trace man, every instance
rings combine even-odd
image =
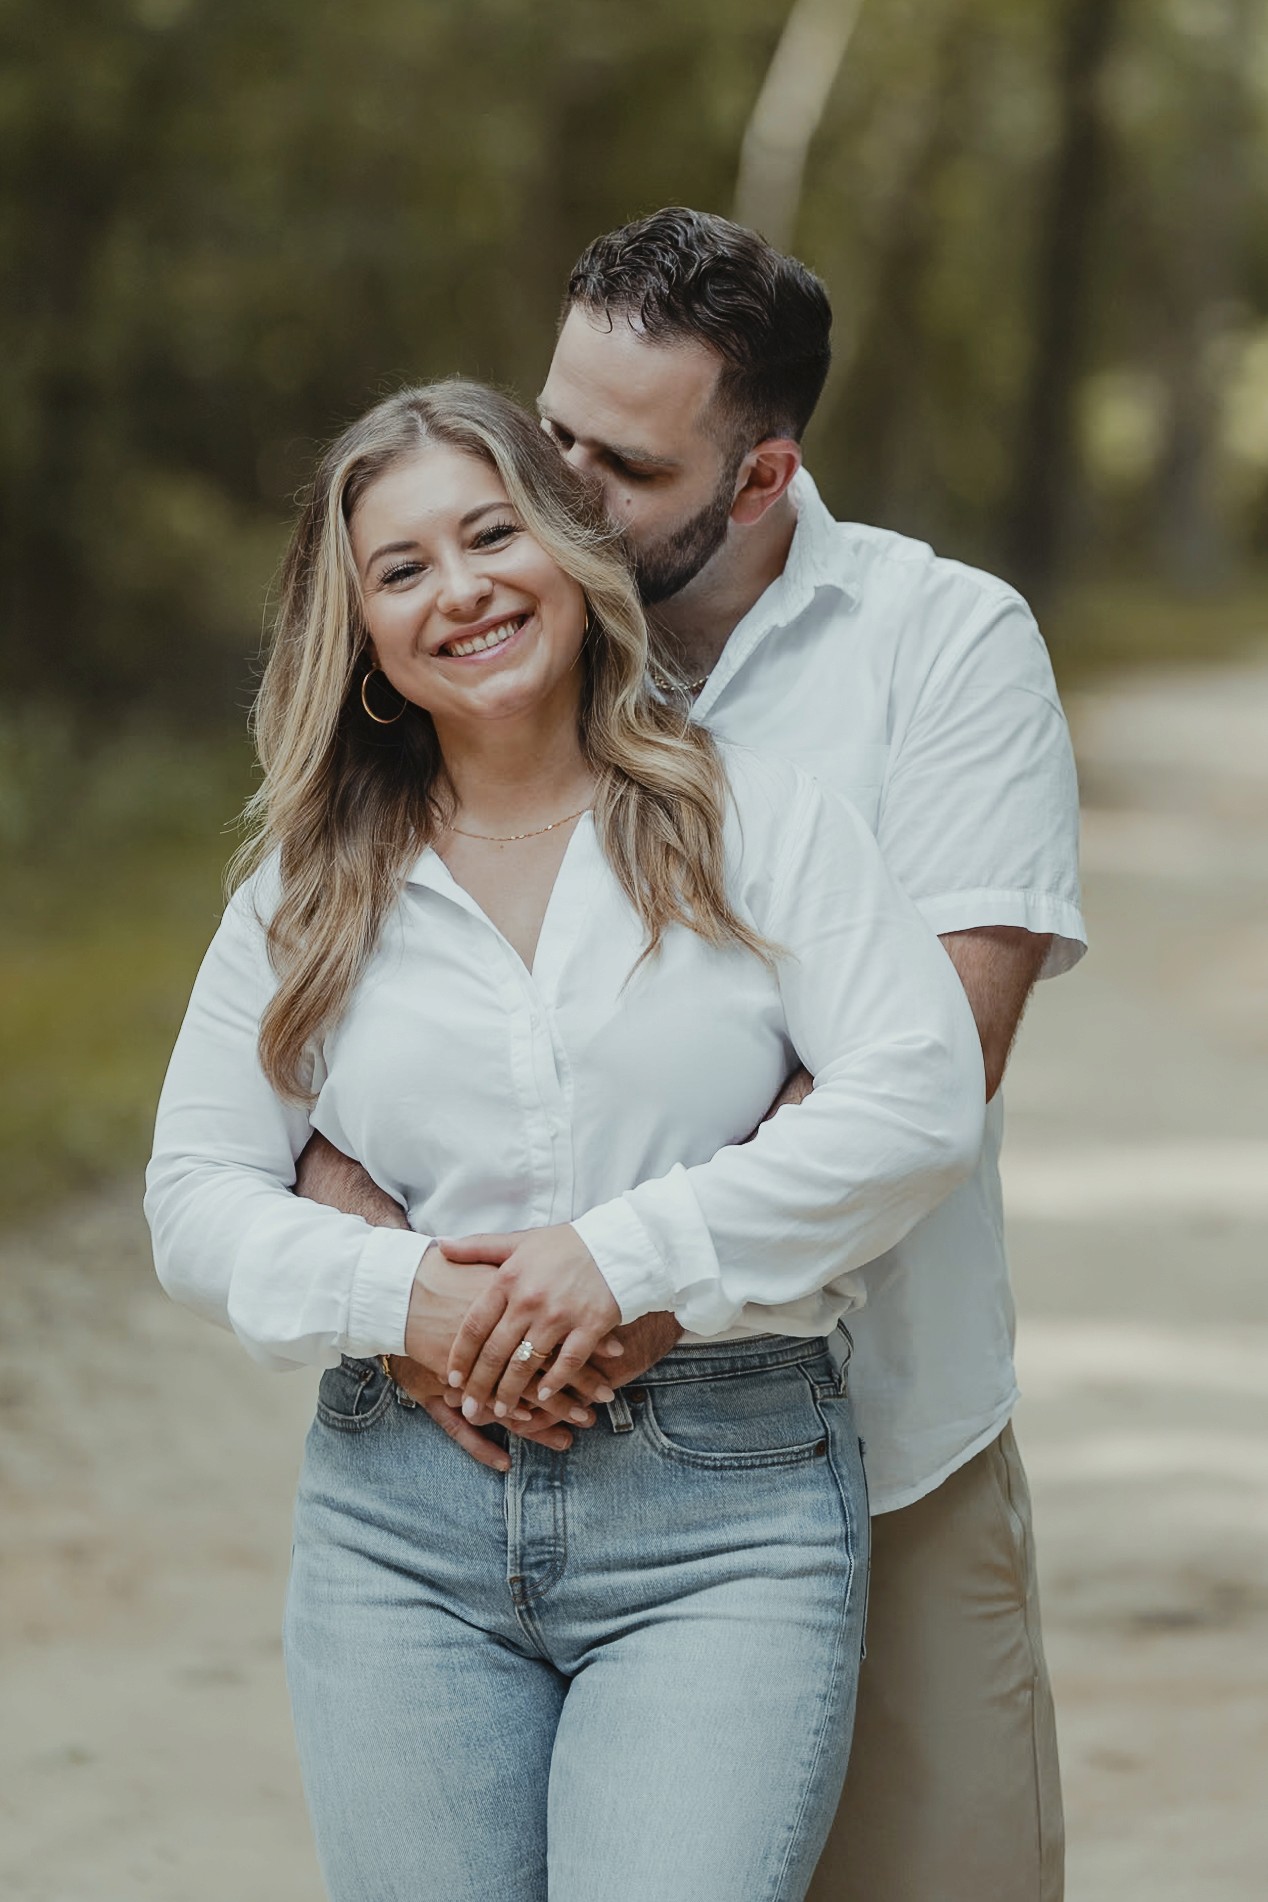
[[[870,1624],[850,1772],[837,1823],[811,1893],[813,1902],[1053,1902],[1062,1893],[1062,1825],[1053,1715],[1041,1643],[1028,1496],[1012,1433],[1012,1321],[999,1196],[1000,1077],[1034,979],[1069,968],[1085,947],[1077,884],[1077,799],[1071,752],[1046,653],[1026,606],[1008,587],[891,532],[833,522],[802,468],[799,443],[828,371],[831,313],[823,286],[802,266],[726,220],[671,208],[595,241],[576,265],[539,411],[562,454],[602,483],[610,513],[624,526],[644,601],[696,697],[693,713],[723,737],[789,755],[860,807],[897,875],[941,938],[967,990],[982,1039],[991,1109],[978,1175],[867,1272],[868,1305],[855,1316],[851,1388],[865,1440],[874,1519]],[[403,1221],[402,1214],[330,1156],[307,1159],[302,1189],[377,1219]],[[479,1459],[501,1453],[451,1410],[422,1371],[395,1361],[397,1377]],[[672,1317],[653,1317],[629,1331],[615,1384],[634,1378],[677,1337]],[[569,1429],[555,1424],[537,1436],[564,1446]]]

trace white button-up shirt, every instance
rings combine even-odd
[[[292,1195],[296,1157],[310,1136],[310,1112],[278,1099],[257,1064],[259,1020],[275,988],[262,925],[277,888],[272,864],[234,896],[201,970],[162,1093],[146,1199],[159,1273],[171,1293],[235,1331],[258,1359],[277,1367],[401,1349],[421,1239],[574,1222],[628,1319],[672,1308],[690,1332],[824,1334],[861,1299],[860,1266],[894,1243],[973,1168],[983,1135],[981,1050],[964,994],[945,953],[888,873],[859,815],[787,763],[725,747],[733,795],[726,840],[729,897],[739,913],[781,951],[772,968],[744,949],[717,949],[679,925],[667,930],[660,953],[638,965],[643,931],[585,816],[571,837],[545,916],[531,971],[431,849],[418,859],[342,1018],[314,1058],[312,1123],[406,1207],[413,1233],[379,1228]],[[815,1074],[816,1091],[745,1140],[798,1060]]]
[[[1077,788],[1071,746],[1044,645],[1027,606],[1009,586],[890,531],[834,522],[804,471],[793,486],[798,522],[785,570],[735,629],[696,704],[696,716],[721,736],[787,756],[853,802],[877,836],[887,864],[937,934],[991,926],[1018,926],[1053,939],[1043,976],[1068,970],[1086,948],[1079,893]],[[1012,1356],[1014,1315],[1007,1270],[998,1164],[1003,1104],[998,1093],[988,1110],[986,1143],[975,1176],[863,1273],[869,1302],[849,1323],[856,1344],[850,1385],[864,1438],[873,1511],[895,1509],[924,1495],[999,1434],[1017,1398]]]

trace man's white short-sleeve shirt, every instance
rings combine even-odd
[[[1044,976],[1072,967],[1087,946],[1079,896],[1077,786],[1071,746],[1044,642],[1024,601],[1002,581],[933,554],[927,546],[889,531],[834,521],[804,471],[792,487],[798,522],[784,571],[736,627],[696,704],[696,716],[722,737],[787,756],[856,805],[874,831],[891,869],[937,934],[1003,924],[1053,936]],[[868,1304],[850,1318],[856,1348],[850,1382],[865,1442],[873,1510],[893,1510],[922,1497],[1000,1433],[1015,1403],[1014,1314],[1007,1269],[998,1163],[1003,1104],[996,1094],[977,1174],[864,1272]]]

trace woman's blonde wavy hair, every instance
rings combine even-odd
[[[682,693],[662,690],[649,677],[649,633],[631,576],[597,498],[528,415],[497,390],[457,379],[398,392],[351,426],[323,456],[284,561],[270,652],[252,719],[263,778],[244,815],[249,832],[229,871],[236,885],[275,850],[279,854],[281,898],[268,924],[268,946],[280,983],[261,1021],[261,1065],[276,1091],[290,1099],[311,1100],[311,1054],[322,1034],[338,1021],[414,860],[452,812],[452,797],[430,716],[411,704],[393,726],[377,726],[362,709],[361,684],[374,666],[348,527],[358,503],[377,478],[434,443],[471,453],[496,470],[526,530],[583,589],[590,617],[582,652],[581,744],[596,778],[595,822],[605,854],[646,929],[645,956],[656,951],[667,926],[678,921],[712,944],[741,946],[768,960],[772,951],[733,910],[725,891],[723,837],[726,782],[712,738],[688,719]],[[658,653],[655,673],[673,681],[672,664]]]

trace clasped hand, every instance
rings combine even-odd
[[[623,1351],[611,1332],[620,1322],[620,1308],[586,1247],[572,1225],[564,1224],[519,1234],[474,1236],[438,1244],[445,1258],[453,1264],[482,1265],[495,1271],[467,1310],[453,1338],[446,1369],[449,1386],[464,1393],[462,1412],[474,1420],[489,1406],[496,1418],[506,1418],[518,1405],[530,1381],[535,1381],[534,1396],[544,1401],[576,1380],[597,1350],[610,1357]],[[591,1397],[604,1402],[615,1397],[611,1387],[598,1387]],[[531,1345],[531,1357],[521,1358],[517,1352],[525,1341]]]

